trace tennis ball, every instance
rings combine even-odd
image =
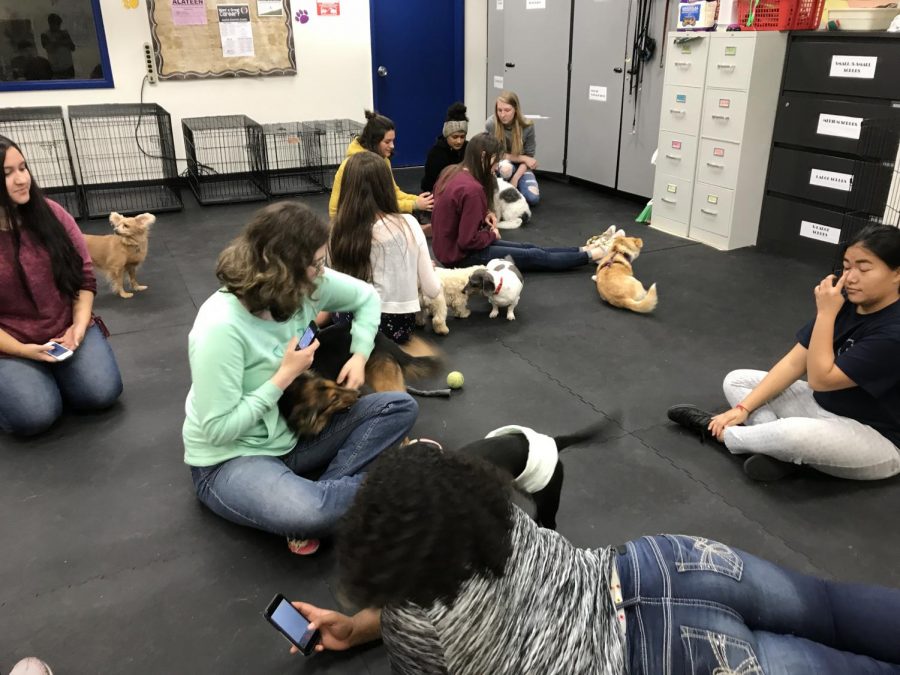
[[[453,371],[448,374],[447,379],[447,385],[452,389],[459,389],[463,387],[464,381],[464,377],[462,373],[458,371]]]

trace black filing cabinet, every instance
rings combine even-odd
[[[882,218],[895,175],[898,150],[896,142],[872,142],[872,128],[900,120],[900,34],[856,32],[797,32],[790,35],[773,140],[757,245],[761,249],[821,262],[826,268],[834,262],[842,236],[870,221]]]

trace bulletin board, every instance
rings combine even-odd
[[[158,75],[161,80],[293,75],[297,73],[289,0],[146,0]]]

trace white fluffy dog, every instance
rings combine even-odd
[[[531,210],[524,197],[517,189],[501,177],[497,177],[497,190],[494,195],[494,206],[498,220],[497,227],[501,229],[515,229],[528,222],[531,216]]]
[[[468,294],[466,290],[469,280],[473,273],[485,270],[486,266],[479,265],[463,268],[434,268],[441,281],[443,292],[438,294],[435,298],[428,298],[420,293],[419,298],[421,309],[417,316],[417,324],[421,326],[425,325],[430,314],[433,329],[435,333],[445,335],[449,333],[446,321],[448,314],[448,310],[452,310],[453,314],[459,318],[467,318],[471,313],[468,307]]]

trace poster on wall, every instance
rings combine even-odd
[[[177,26],[198,25],[203,25],[207,24],[207,20],[205,0],[172,0],[172,16],[173,24]]]
[[[320,16],[340,16],[340,1],[328,2],[324,2],[320,1],[316,3],[317,7],[317,14]]]
[[[281,0],[257,0],[257,13],[260,18],[280,18],[284,16],[283,6]]]
[[[227,58],[255,56],[252,29],[250,18],[249,5],[219,5],[217,9],[223,56]]]

